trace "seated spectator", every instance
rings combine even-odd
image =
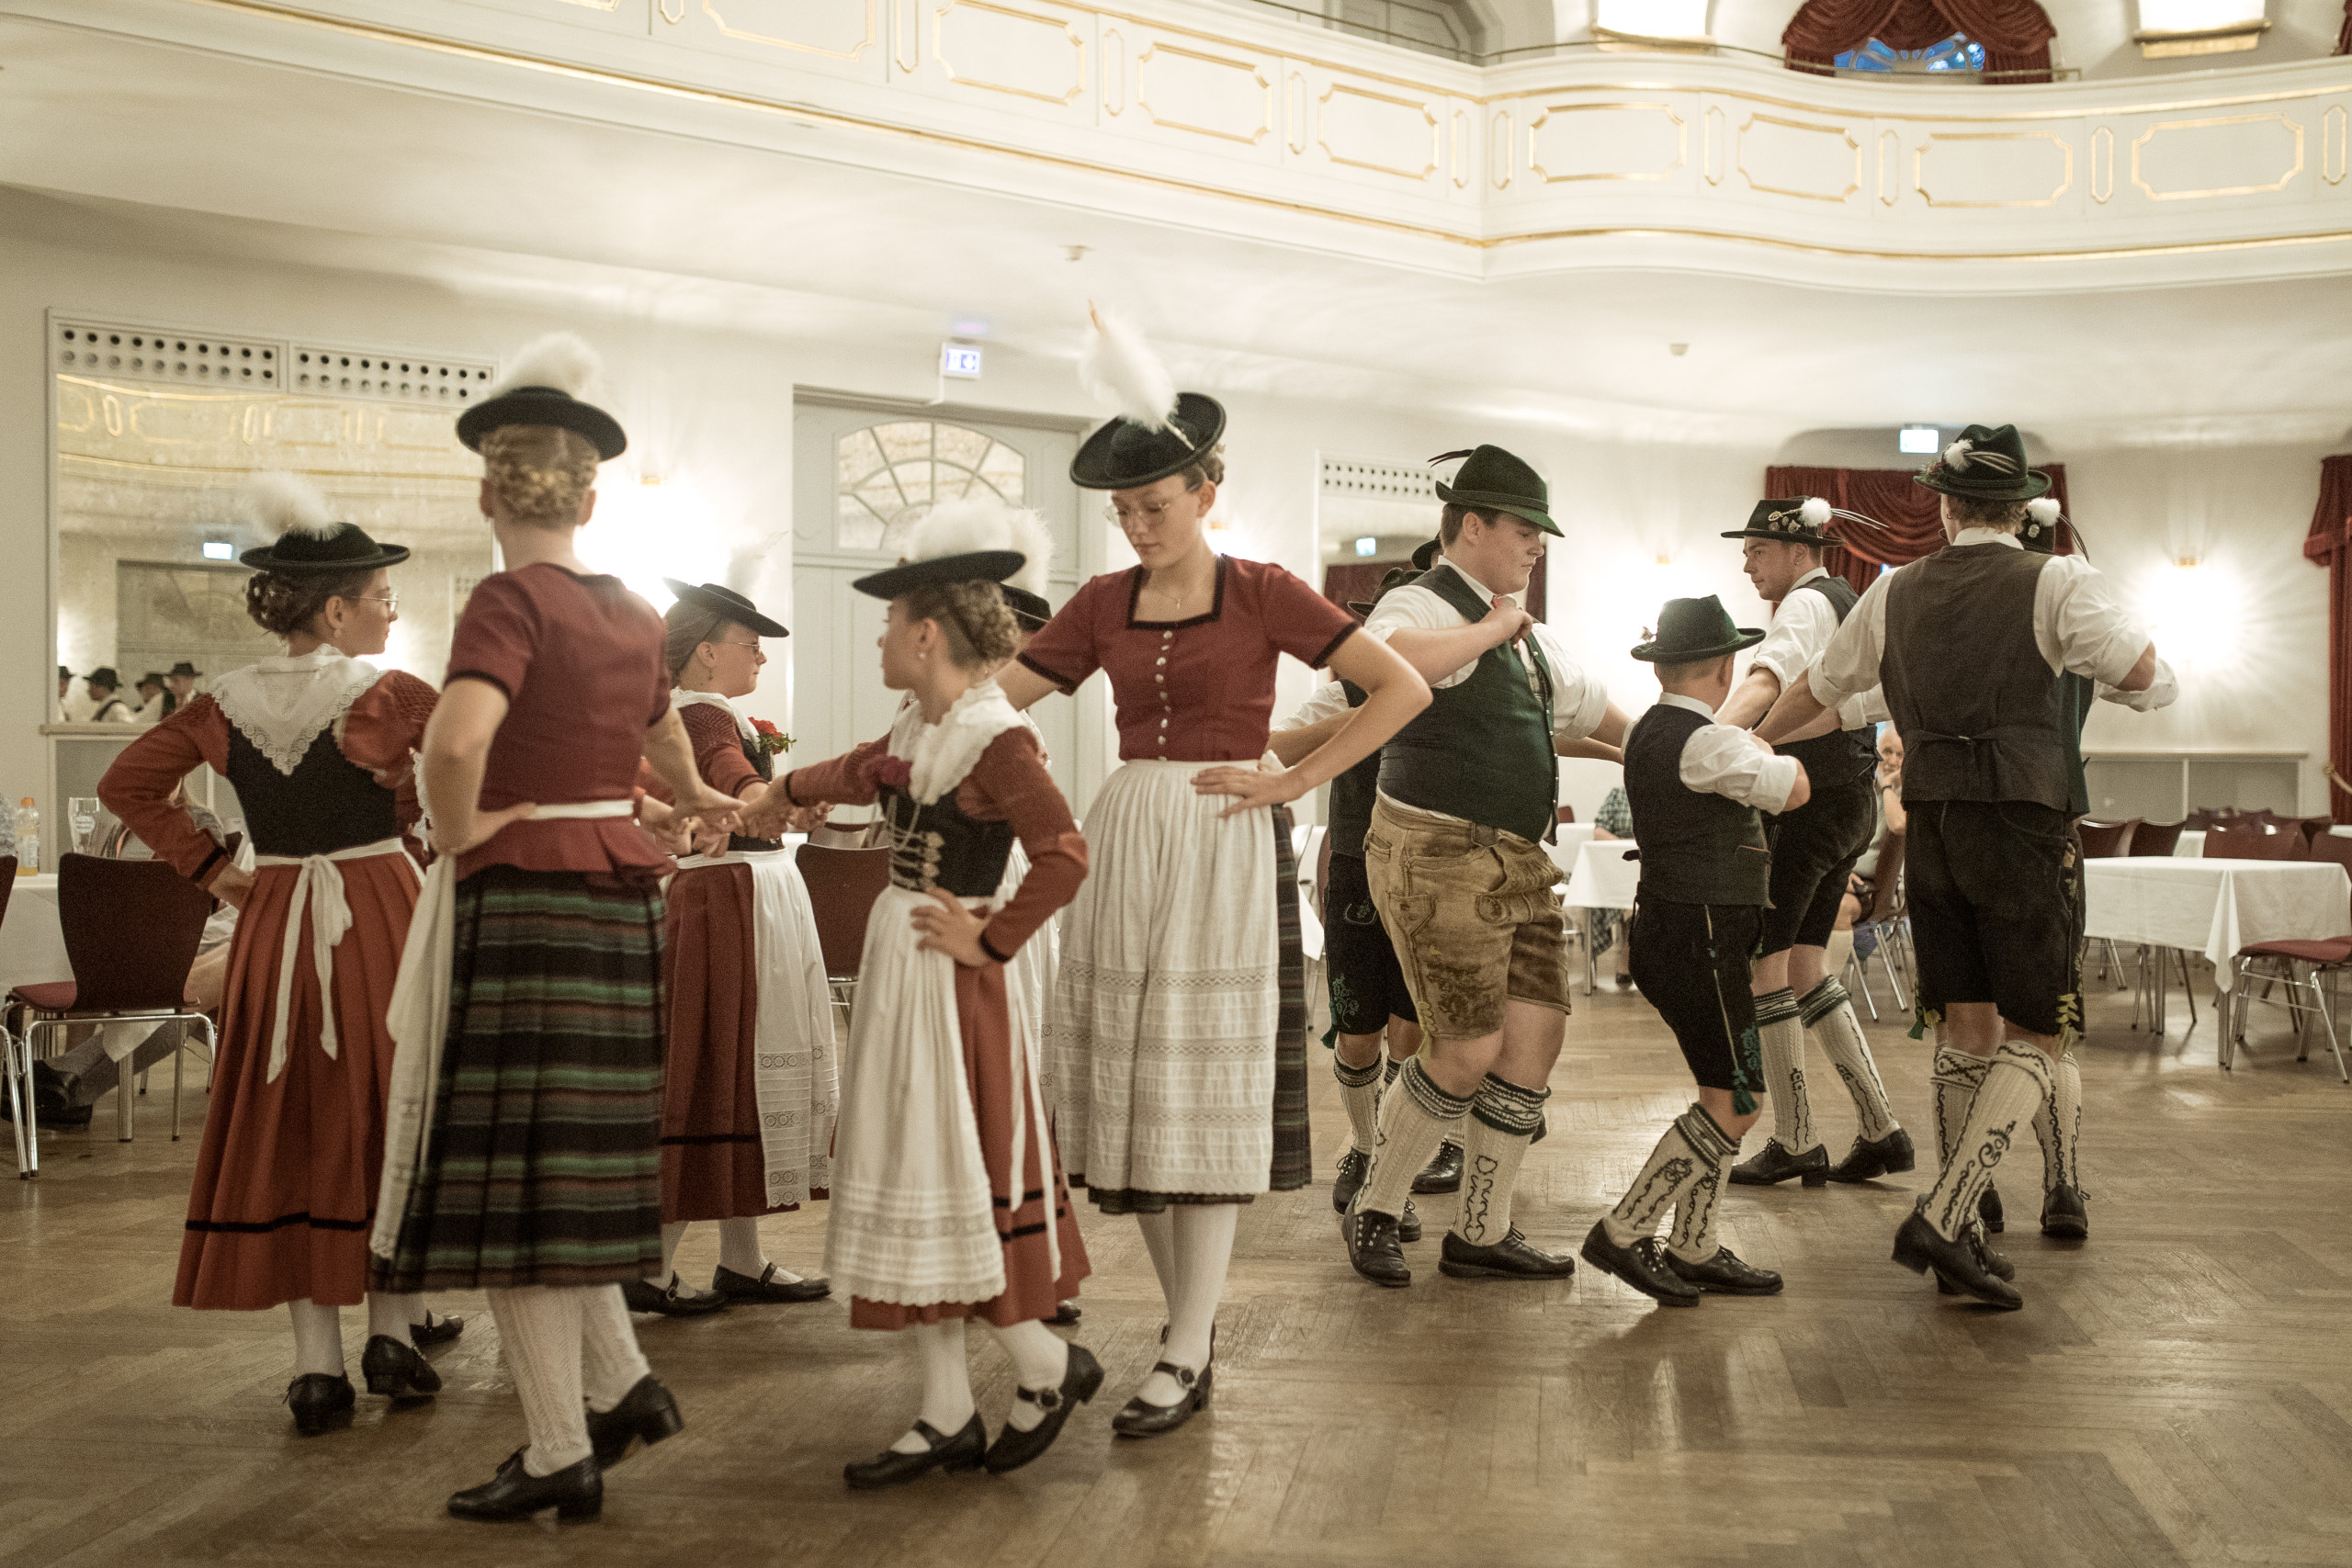
[[[1840,908],[1837,930],[1849,930],[1869,911],[1874,899],[1877,871],[1882,852],[1890,840],[1906,832],[1907,819],[1902,799],[1903,745],[1892,723],[1882,726],[1877,748],[1880,760],[1876,802],[1877,828],[1869,849],[1858,860]]]
[[[1631,985],[1627,951],[1618,940],[1623,927],[1623,910],[1595,909],[1589,912],[1590,922],[1589,940],[1596,966],[1603,952],[1615,948],[1614,984],[1622,989]],[[1623,784],[1611,787],[1594,816],[1594,840],[1618,840],[1632,832],[1632,815],[1628,797]]]

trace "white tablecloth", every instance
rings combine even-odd
[[[2201,953],[2214,964],[2221,989],[2232,987],[2232,956],[2245,946],[2277,940],[2325,940],[2352,932],[2352,879],[2335,863],[2126,857],[2086,860],[2086,934],[2094,937],[2173,947]]]
[[[1623,852],[1636,848],[1631,840],[1621,839],[1605,840],[1590,840],[1577,848],[1568,862],[1569,878],[1563,903],[1570,908],[1632,908],[1638,884],[1640,862],[1624,860]]]
[[[4,922],[0,922],[0,998],[15,986],[73,979],[73,974],[65,951],[58,908],[57,878],[54,874],[14,877]]]
[[[2203,830],[2184,829],[2179,836],[2173,852],[2175,858],[2198,859],[2202,857],[2206,835]]]

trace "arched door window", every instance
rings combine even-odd
[[[901,555],[908,532],[938,502],[970,495],[992,495],[1016,506],[1025,502],[1025,459],[1022,453],[981,432],[948,423],[909,420],[878,423],[843,434],[836,442],[836,547],[843,550]]]

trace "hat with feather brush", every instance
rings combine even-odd
[[[2056,554],[2062,535],[2070,536],[2077,547],[2081,543],[2080,530],[2072,519],[2064,518],[2059,502],[2053,497],[2043,496],[2027,502],[2027,516],[2018,534],[2021,546],[2031,553]]]
[[[1833,506],[1824,498],[1801,496],[1758,501],[1744,528],[1720,534],[1724,538],[1757,538],[1800,543],[1819,547],[1838,543],[1838,537],[1825,531],[1833,519],[1883,531],[1884,525],[1862,514]]]
[[[995,497],[965,497],[936,503],[910,531],[907,554],[896,567],[853,581],[853,589],[879,599],[896,599],[922,586],[980,581],[1015,586],[1040,604],[1053,548],[1049,530],[1036,512],[1013,506]],[[1022,613],[1009,592],[1005,597],[1018,617]]]
[[[1080,378],[1089,394],[1117,414],[1087,437],[1071,461],[1069,477],[1081,490],[1114,491],[1136,488],[1182,471],[1214,450],[1224,434],[1227,416],[1221,403],[1206,394],[1177,390],[1170,375],[1137,331],[1116,314],[1091,305],[1089,335],[1080,361]]]
[[[2052,485],[2047,473],[2030,468],[2021,436],[2013,424],[1994,428],[1972,423],[1925,469],[1914,476],[1915,482],[1939,492],[1964,498],[1991,501],[2025,501],[2042,496]]]
[[[289,472],[269,471],[254,474],[239,495],[239,517],[258,531],[274,536],[274,543],[242,552],[240,559],[248,567],[278,573],[356,573],[396,565],[407,559],[412,552],[404,546],[379,543],[354,524],[335,518],[325,499],[307,479]]]
[[[551,426],[574,432],[590,442],[602,460],[610,460],[625,451],[628,438],[616,419],[584,399],[601,379],[601,358],[577,333],[548,333],[528,344],[510,361],[481,401],[463,411],[457,423],[457,436],[469,450],[480,451],[483,438],[494,430],[514,425]]]

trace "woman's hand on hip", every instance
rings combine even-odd
[[[948,892],[934,888],[928,896],[936,901],[936,907],[917,908],[910,916],[914,927],[923,935],[918,945],[920,950],[944,953],[963,967],[978,967],[994,962],[980,943],[987,919]]]
[[[1297,782],[1296,769],[1271,771],[1255,766],[1227,765],[1204,770],[1193,777],[1193,785],[1197,794],[1233,796],[1235,803],[1220,814],[1220,819],[1246,811],[1288,803],[1304,793]]]

